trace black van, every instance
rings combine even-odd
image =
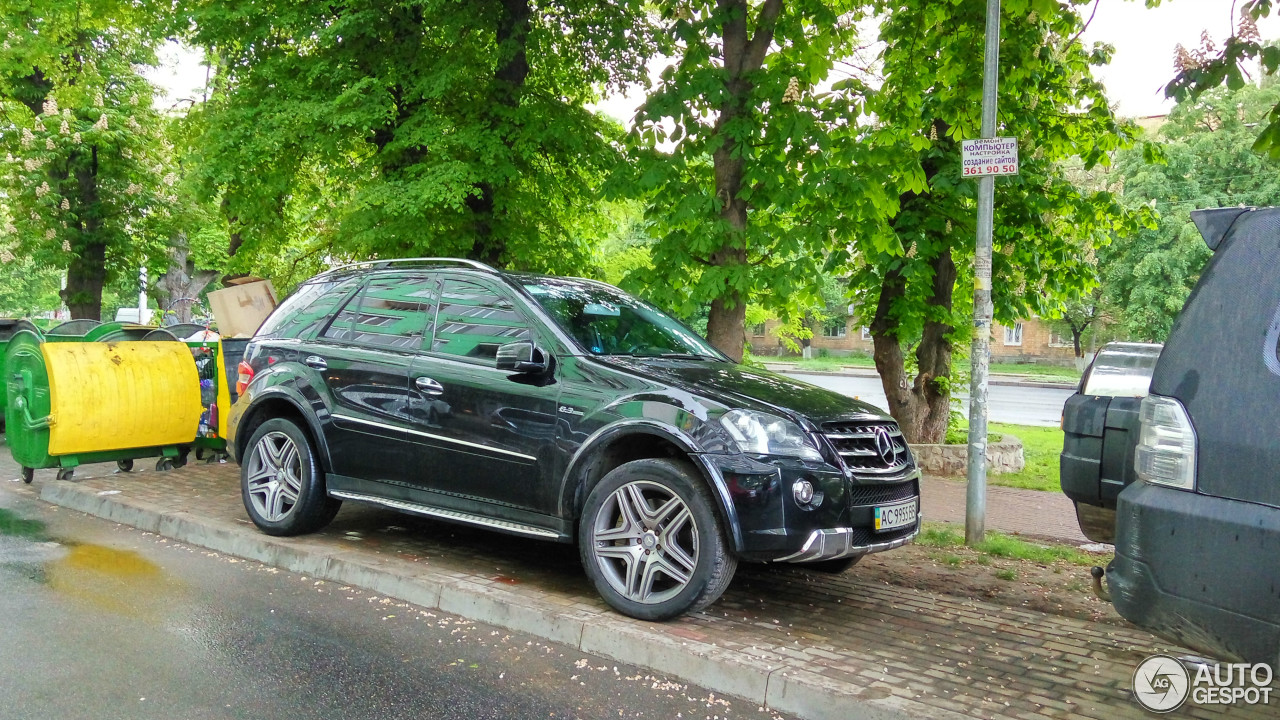
[[[1191,213],[1213,254],[1165,344],[1140,411],[1141,429],[1134,462],[1139,479],[1118,495],[1115,556],[1106,574],[1117,612],[1130,621],[1168,639],[1223,659],[1275,663],[1280,662],[1280,208],[1253,209],[1231,208]]]

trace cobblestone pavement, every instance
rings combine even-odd
[[[623,633],[657,634],[724,651],[792,674],[816,674],[850,699],[896,698],[920,710],[912,718],[933,712],[914,703],[980,718],[1149,718],[1130,698],[1131,675],[1138,662],[1154,652],[1186,653],[1134,628],[1122,628],[859,580],[857,568],[836,577],[798,570],[743,565],[726,595],[705,612],[661,625],[632,621],[608,611],[587,582],[573,547],[520,539],[347,503],[331,527],[313,536],[284,540],[296,549],[341,554],[415,578],[436,577],[488,587],[527,606],[549,606]],[[240,502],[237,465],[194,465],[169,473],[143,472],[92,477],[86,469],[69,483],[54,483],[51,471],[40,471],[35,485],[8,484],[9,489],[37,494],[42,483],[129,506],[158,508],[186,519],[214,524],[220,533],[255,533]],[[1173,716],[1200,718],[1275,718],[1275,700],[1271,707],[1183,707]]]
[[[1019,534],[1081,545],[1090,542],[1080,531],[1072,501],[1061,493],[988,485],[986,529]],[[922,483],[922,511],[926,520],[964,523],[967,485],[965,481],[926,476]]]

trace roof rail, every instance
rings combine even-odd
[[[500,271],[486,264],[473,260],[461,258],[400,258],[398,259],[372,260],[351,263],[332,268],[316,276],[317,278],[344,271],[359,269],[377,269],[400,263],[417,263],[425,267],[436,267],[454,264],[461,265],[494,274],[501,274]]]

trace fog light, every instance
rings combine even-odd
[[[797,480],[792,487],[794,496],[797,503],[802,506],[810,505],[814,501],[815,491],[813,484],[806,480]]]

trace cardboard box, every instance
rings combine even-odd
[[[251,337],[275,308],[278,301],[274,290],[269,280],[257,280],[208,293],[209,303],[220,334],[224,337]]]

